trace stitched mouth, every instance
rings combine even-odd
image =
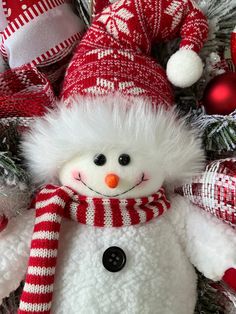
[[[149,180],[144,178],[146,177],[145,176],[144,173],[143,173],[141,178],[139,182],[132,187],[125,191],[118,194],[112,195],[107,195],[99,192],[95,190],[86,184],[81,178],[80,173],[78,174],[78,178],[75,179],[79,181],[90,190],[98,194],[99,195],[107,197],[115,197],[120,196],[128,192],[129,192],[134,189],[142,183],[142,182],[147,181]]]

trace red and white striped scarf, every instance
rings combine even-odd
[[[148,197],[144,197],[135,199],[121,199],[95,198],[78,195],[71,189],[64,186],[61,187],[49,185],[40,191],[36,198],[35,206],[36,210],[36,217],[31,246],[28,268],[24,287],[18,313],[46,314],[50,313],[57,256],[59,235],[62,217],[69,218],[80,223],[100,227],[119,227],[145,223],[163,214],[166,210],[170,208],[170,203],[166,198],[164,189],[162,188],[156,193]]]

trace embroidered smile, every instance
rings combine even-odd
[[[124,194],[132,190],[141,184],[142,182],[147,181],[149,180],[144,178],[146,177],[145,176],[144,173],[143,173],[141,178],[139,182],[129,189],[121,193],[113,195],[107,195],[99,192],[93,189],[84,182],[81,178],[80,172],[78,175],[78,178],[74,178],[80,182],[89,189],[94,192],[102,196],[109,197],[116,197]]]

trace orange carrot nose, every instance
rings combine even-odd
[[[116,174],[108,174],[105,178],[105,182],[108,187],[111,188],[116,188],[119,182],[119,178],[120,179]]]

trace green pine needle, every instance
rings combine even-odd
[[[28,183],[28,176],[24,170],[18,165],[17,165],[15,160],[11,157],[9,152],[0,152],[0,182],[9,185],[16,185],[20,182]]]
[[[227,116],[217,115],[208,115],[203,112],[198,116],[193,117],[193,121],[192,124],[197,128],[202,131],[203,142],[206,152],[218,152],[216,153],[224,152],[234,152],[236,149],[236,111],[231,114]]]

